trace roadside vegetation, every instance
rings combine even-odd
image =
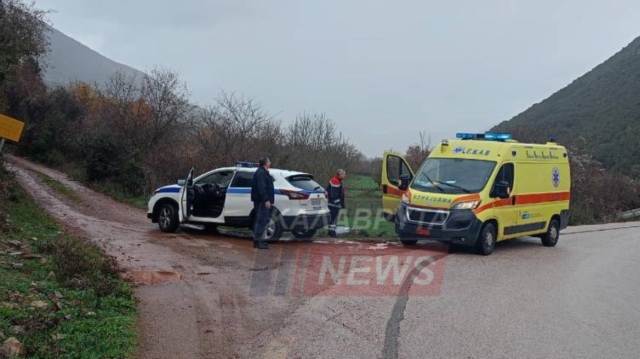
[[[85,240],[68,235],[49,217],[45,214],[4,169],[0,169],[0,279],[0,343],[2,350],[0,356],[18,355],[31,358],[127,358],[133,356],[136,340],[135,324],[136,312],[135,302],[130,286],[118,276],[115,262],[96,247]]]
[[[82,239],[65,234],[60,227],[39,208],[6,171],[0,156],[0,357],[56,358],[127,358],[132,356],[136,341],[135,327],[136,311],[135,302],[130,286],[117,276],[116,263],[98,248]],[[61,137],[73,138],[74,130],[66,120],[72,118],[73,107],[66,103],[61,91],[47,88],[41,80],[39,59],[47,52],[46,13],[33,5],[17,0],[2,0],[0,6],[0,113],[15,117],[26,122],[26,139],[37,127],[37,134],[29,144],[38,155],[36,159],[48,163],[62,163],[64,149],[55,148]],[[50,187],[72,201],[79,200],[78,196],[46,176],[40,178]]]

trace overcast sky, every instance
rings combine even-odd
[[[56,28],[109,58],[144,71],[159,65],[178,71],[191,91],[193,101],[201,105],[209,103],[221,90],[240,93],[255,99],[286,122],[301,112],[324,112],[337,123],[341,131],[368,155],[377,155],[386,149],[404,150],[419,139],[418,131],[426,131],[437,142],[460,131],[482,131],[521,112],[533,104],[542,100],[605,60],[640,35],[640,0],[610,1],[595,0],[463,1],[296,0],[132,0],[128,2],[96,0],[39,0],[38,7],[57,11],[49,16]]]

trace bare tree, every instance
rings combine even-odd
[[[420,148],[423,153],[427,153],[431,150],[432,146],[432,141],[431,136],[427,136],[427,135],[426,131],[421,131],[419,132],[420,140]]]
[[[134,102],[134,109],[140,118],[145,118],[145,116],[150,116],[150,123],[143,129],[145,140],[144,146],[148,149],[161,142],[167,139],[168,135],[174,133],[181,123],[187,121],[191,108],[188,100],[189,94],[185,84],[181,82],[178,74],[169,70],[161,69],[156,69],[143,76],[141,87],[141,101]]]
[[[145,131],[144,126],[146,121],[140,118],[141,96],[140,82],[138,78],[134,76],[127,76],[124,72],[117,71],[110,79],[104,90],[101,90],[100,86],[93,86],[96,92],[102,92],[104,96],[101,121],[95,124],[104,130],[104,126],[108,127],[108,131],[121,139],[123,144],[127,144],[130,150],[141,149],[145,146],[143,136]]]
[[[261,154],[273,155],[279,151],[281,134],[280,123],[257,103],[250,99],[223,92],[213,106],[197,111],[194,130],[191,135],[200,146],[203,153],[208,157],[210,165],[227,165],[232,164],[236,161],[255,161]]]
[[[120,146],[124,146],[132,161],[139,164],[144,175],[146,191],[150,191],[161,183],[173,177],[179,172],[184,171],[184,161],[178,158],[181,154],[179,150],[185,151],[188,145],[186,133],[192,114],[193,106],[188,103],[188,91],[175,72],[163,69],[156,69],[140,77],[128,76],[121,72],[116,73],[103,91],[97,85],[94,91],[103,93],[102,120],[97,130],[112,136]]]
[[[336,124],[323,114],[302,114],[297,116],[296,120],[288,126],[285,136],[285,145],[281,160],[290,167],[316,174],[319,181],[326,182],[338,168],[348,169],[352,167],[356,169],[356,164],[362,159],[362,155],[338,130]]]
[[[407,161],[409,165],[414,171],[418,169],[429,155],[432,147],[431,144],[431,137],[426,135],[426,131],[419,131],[420,142],[413,145],[408,148],[405,155]]]

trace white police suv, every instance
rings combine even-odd
[[[250,199],[253,176],[257,168],[256,164],[241,162],[234,167],[228,167],[212,170],[193,179],[193,168],[186,179],[179,180],[177,184],[165,186],[157,189],[148,204],[148,217],[154,223],[158,223],[160,229],[165,232],[175,232],[181,224],[201,225],[211,229],[221,226],[241,228],[253,228],[254,218],[253,204]],[[317,230],[327,225],[329,221],[329,210],[327,204],[326,190],[316,182],[312,174],[279,169],[269,169],[274,183],[275,200],[266,232],[266,240],[278,240],[285,231],[290,231],[297,238],[309,238],[315,235]]]

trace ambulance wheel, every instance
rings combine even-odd
[[[412,246],[417,244],[418,240],[414,238],[407,234],[400,232],[399,235],[400,241],[403,245]]]
[[[550,221],[549,226],[547,231],[541,238],[543,245],[547,247],[553,247],[557,244],[559,237],[559,225],[558,220],[554,218]]]
[[[496,239],[496,226],[491,222],[487,222],[482,228],[479,236],[476,242],[476,253],[483,255],[490,255],[493,251],[495,247]]]
[[[160,206],[158,213],[158,224],[161,231],[171,233],[176,232],[179,226],[178,208],[175,204],[169,203],[165,203]]]

